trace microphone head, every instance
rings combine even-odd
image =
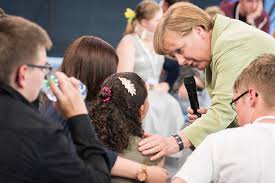
[[[189,75],[191,76],[184,77],[184,84],[188,92],[192,92],[196,91],[196,83],[194,77],[195,76]]]

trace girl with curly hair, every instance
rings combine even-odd
[[[110,76],[103,82],[102,86],[97,98],[91,107],[89,113],[96,131],[100,140],[110,149],[119,153],[120,156],[133,160],[146,165],[162,165],[162,160],[151,162],[148,157],[142,155],[138,150],[138,144],[141,140],[143,136],[142,121],[146,115],[149,105],[147,98],[147,91],[145,83],[137,74],[129,72],[123,72],[121,73],[117,73]],[[129,182],[130,180],[114,177],[112,182]]]
[[[81,81],[87,86],[88,92],[85,102],[88,108],[93,103],[97,96],[97,94],[101,88],[100,86],[107,77],[116,72],[118,60],[118,57],[113,47],[105,41],[97,37],[91,36],[81,36],[72,42],[67,49],[65,53],[63,62],[59,70],[67,75],[67,76],[74,77]],[[136,175],[142,165],[138,163],[119,157],[116,152],[108,151],[107,155],[109,160],[112,175],[137,179]],[[44,116],[49,117],[61,125],[69,143],[74,149],[74,144],[71,138],[66,119],[62,118],[53,106],[51,102],[45,99],[41,102],[40,111]],[[149,183],[158,182],[165,182],[167,176],[164,169],[153,166],[147,166],[147,174],[148,176],[145,182]]]

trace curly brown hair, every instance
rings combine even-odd
[[[147,96],[147,92],[144,81],[137,74],[128,72],[118,73],[112,75],[106,79],[103,83],[100,91],[96,100],[89,109],[89,113],[96,131],[100,140],[110,149],[117,152],[121,152],[129,147],[130,143],[130,137],[133,136],[143,137],[143,132],[141,122],[140,108],[144,103]],[[136,90],[136,95],[131,95],[122,83],[122,81],[118,78],[124,78],[131,81],[133,83]]]

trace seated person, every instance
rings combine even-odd
[[[162,166],[163,161],[150,161],[148,157],[142,155],[138,150],[138,144],[141,140],[143,136],[142,124],[141,122],[147,114],[149,106],[147,95],[147,91],[145,83],[137,74],[129,72],[123,73],[124,72],[110,75],[103,83],[97,99],[93,103],[89,110],[89,113],[92,119],[92,123],[95,127],[99,139],[111,150],[119,153],[119,155],[128,159],[133,160],[146,165],[158,165]],[[116,177],[112,177],[112,182],[134,182],[130,180]]]
[[[0,155],[0,182],[15,183],[44,183],[48,182],[71,183],[106,183],[110,182],[110,167],[106,153],[104,148],[97,138],[94,130],[90,123],[87,109],[76,85],[80,82],[74,78],[69,78],[60,72],[55,73],[60,87],[50,84],[53,92],[57,98],[56,106],[64,118],[66,118],[69,129],[72,133],[72,140],[75,145],[73,149],[66,139],[61,126],[49,119],[44,117],[38,112],[33,103],[38,97],[41,86],[45,77],[52,69],[46,61],[46,50],[50,48],[52,43],[46,31],[36,24],[23,18],[6,14],[0,9],[0,79],[0,142],[1,146]]]
[[[116,72],[118,57],[113,47],[103,40],[97,37],[89,36],[81,36],[72,42],[66,50],[63,61],[59,70],[63,72],[67,75],[74,77],[82,81],[86,85],[88,92],[85,102],[88,107],[92,104],[100,90],[100,86],[107,77]],[[136,173],[141,170],[142,165],[117,156],[117,152],[107,151],[107,155],[110,163],[110,167],[112,167],[111,175],[116,175],[128,177],[137,180]],[[52,118],[55,123],[62,125],[64,134],[66,135],[69,144],[73,144],[67,121],[65,118],[59,115],[51,102],[45,98],[43,98],[40,108],[41,113],[46,117]],[[148,176],[145,182],[159,182],[167,177],[166,172],[162,168],[154,166],[148,166],[146,171]]]
[[[240,20],[258,28],[268,33],[269,33],[270,29],[270,20],[269,16],[265,10],[263,8],[263,0],[238,0],[240,1],[232,2],[222,2],[221,4],[221,8],[225,15],[232,18]]]
[[[238,122],[241,127],[228,129],[209,135],[197,148],[191,155],[181,169],[175,176],[172,183],[219,183],[223,182],[232,183],[242,182],[257,183],[269,183],[274,182],[275,178],[274,170],[275,168],[275,161],[274,157],[275,149],[275,84],[275,55],[269,54],[265,54],[260,56],[245,69],[241,73],[234,83],[234,94],[231,104],[232,108],[237,111],[237,118]]]

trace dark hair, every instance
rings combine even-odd
[[[102,85],[102,89],[99,94],[97,100],[94,102],[89,110],[90,117],[100,140],[110,149],[114,151],[121,152],[127,148],[130,144],[130,137],[135,136],[142,137],[143,133],[141,122],[140,108],[144,103],[147,96],[147,90],[145,86],[145,82],[137,74],[129,72],[123,72],[114,74],[107,78]],[[136,90],[136,95],[131,95],[122,83],[120,78],[124,78],[130,80]],[[109,100],[105,100],[109,98]]]
[[[38,51],[40,47],[47,49],[51,47],[52,43],[48,35],[45,30],[38,25],[32,22],[21,17],[14,16],[8,15],[0,8],[0,65],[1,63],[0,72],[0,81],[10,85],[11,77],[20,65],[27,64],[35,63],[38,56]]]
[[[65,73],[69,77],[73,76],[81,81],[87,86],[88,92],[86,100],[90,101],[94,100],[97,94],[100,90],[100,86],[105,79],[112,74],[116,72],[118,61],[118,57],[113,47],[109,44],[103,40],[99,38],[91,36],[82,36],[77,39],[70,44],[66,51],[64,56],[64,60],[61,66],[61,71]]]

